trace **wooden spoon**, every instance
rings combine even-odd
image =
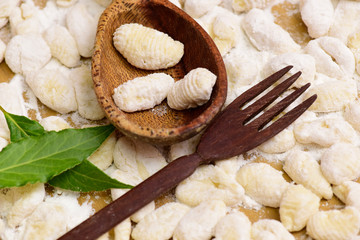
[[[227,80],[225,67],[220,53],[209,35],[190,16],[167,0],[115,0],[104,12],[100,18],[97,32],[95,49],[92,61],[92,74],[97,97],[106,114],[107,118],[124,134],[156,144],[166,145],[181,141],[191,137],[203,130],[210,121],[217,115],[226,99],[227,87]],[[180,79],[191,70],[199,67],[205,67],[217,76],[217,81],[215,85],[209,102],[203,106],[187,110],[177,111],[169,108],[166,101],[150,110],[128,113],[121,111],[115,104],[112,98],[114,88],[123,83],[136,77],[147,75],[154,72],[164,72],[170,75],[176,80]],[[183,59],[174,67],[158,71],[141,70],[129,64],[125,58],[113,47],[113,32],[121,25],[127,23],[138,23],[166,33],[174,39],[183,43],[185,47]]]

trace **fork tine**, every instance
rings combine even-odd
[[[295,82],[301,74],[301,72],[297,72],[297,73],[293,75],[281,83],[266,94],[256,101],[249,106],[242,110],[243,114],[246,116],[245,119],[244,123],[248,122],[248,121],[259,113],[273,102]]]
[[[250,101],[260,94],[272,85],[288,72],[294,66],[287,66],[266,78],[256,85],[246,91],[239,97],[232,102],[227,108],[239,108],[243,106],[246,103]]]
[[[261,138],[266,140],[269,139],[274,136],[287,127],[293,122],[310,107],[317,98],[317,97],[316,93],[288,112],[283,116],[279,119],[277,120],[269,126],[262,130],[260,130]]]
[[[310,84],[311,83],[308,83],[295,91],[283,99],[274,106],[272,107],[250,123],[247,125],[252,127],[252,126],[256,127],[260,130],[262,128],[274,118],[284,110],[292,103],[305,91],[309,88]]]

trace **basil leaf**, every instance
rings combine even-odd
[[[11,142],[17,142],[23,139],[24,138],[31,136],[39,136],[45,133],[45,131],[43,127],[37,122],[27,118],[28,117],[13,114],[6,112],[0,105],[0,110],[2,111],[4,115],[10,131],[10,138]]]
[[[67,129],[57,132],[53,131],[47,132],[39,136],[31,136],[24,138],[19,142],[11,143],[0,152],[0,188],[6,187],[21,186],[29,183],[42,182],[46,182],[53,177],[79,164],[98,148],[102,143],[115,129],[112,125],[80,129]]]
[[[68,190],[85,192],[96,191],[102,191],[106,190],[110,188],[131,188],[132,186],[122,183],[110,177],[94,165],[88,160],[84,160],[82,163],[51,179],[48,183],[53,186]]]

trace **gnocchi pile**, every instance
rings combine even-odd
[[[360,0],[170,0],[190,15],[209,33],[221,52],[227,71],[229,87],[226,104],[270,74],[287,65],[294,65],[289,75],[302,70],[302,76],[291,88],[297,88],[310,81],[312,87],[294,105],[316,92],[318,98],[314,105],[289,127],[268,141],[246,154],[202,166],[170,192],[147,205],[100,238],[104,240],[167,240],[184,240],[277,239],[354,240],[360,238],[360,103],[358,91],[360,80]],[[45,129],[58,131],[67,128],[78,128],[102,124],[107,122],[96,98],[91,81],[90,58],[93,50],[98,18],[111,0],[0,0],[0,104],[6,111],[36,119]],[[83,193],[70,192],[39,183],[14,188],[0,189],[0,240],[56,239],[87,218],[100,208],[123,195],[127,189],[112,189],[105,192]],[[138,184],[177,158],[194,152],[201,134],[190,139],[167,147],[155,146],[114,133],[89,157],[90,161],[110,176],[132,186]],[[166,98],[174,108],[191,107],[204,100],[200,96],[194,103],[185,93],[206,95],[210,92],[196,86],[213,84],[203,82],[197,75],[212,78],[211,74],[200,69],[191,71],[184,79],[175,83],[171,77],[160,73],[150,77],[171,93],[151,95],[153,89],[140,78],[129,82],[117,91],[125,93],[119,98],[131,111],[135,109],[126,98],[132,99],[134,89],[144,85],[142,100],[156,104]],[[9,144],[10,134],[4,116],[0,113],[0,150]],[[164,54],[147,63],[153,66],[168,60]],[[143,64],[135,54],[131,53],[125,56],[133,64]],[[181,51],[181,45],[162,39],[171,45],[175,56]],[[126,46],[140,43],[128,41]]]
[[[163,73],[155,73],[129,80],[115,88],[113,96],[116,105],[122,110],[128,112],[132,112],[150,109],[159,104],[167,97],[169,107],[178,110],[182,110],[203,105],[210,99],[212,89],[215,84],[217,76],[206,69],[200,67],[192,70],[176,83],[172,77]],[[115,47],[129,63],[138,68],[149,70],[157,70],[172,67],[179,63],[184,54],[184,46],[181,42],[173,40],[170,36],[157,30],[135,23],[121,25],[114,33],[113,40]]]

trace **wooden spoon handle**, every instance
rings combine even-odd
[[[96,239],[108,231],[140,209],[161,195],[174,187],[183,180],[192,174],[201,163],[205,162],[197,153],[179,158],[170,163],[165,167],[129,191],[121,197],[102,209],[94,215],[60,238],[61,240],[84,239]]]

